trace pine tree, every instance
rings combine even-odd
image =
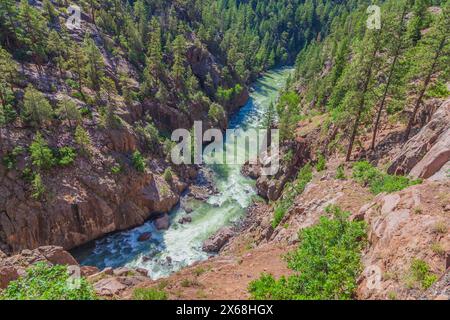
[[[374,126],[371,145],[371,149],[374,150],[376,141],[377,134],[382,113],[385,107],[387,98],[391,90],[391,86],[395,80],[398,65],[397,64],[406,46],[404,38],[406,18],[411,1],[407,0],[402,2],[403,7],[397,27],[389,33],[390,30],[385,31],[384,40],[387,44],[388,51],[387,54],[393,60],[389,64],[390,66],[387,74],[386,83],[384,84],[384,88],[380,104],[378,109]],[[386,29],[393,26],[387,26]]]
[[[173,56],[172,75],[175,81],[176,89],[179,90],[181,89],[185,81],[186,48],[186,41],[183,35],[178,35],[172,44],[173,52]]]
[[[17,77],[17,68],[16,64],[9,53],[4,49],[0,45],[0,102],[2,105],[6,105],[8,101],[7,96],[8,98],[8,91],[10,90],[12,94],[14,91],[13,85]]]
[[[30,48],[33,60],[37,65],[40,71],[42,71],[42,65],[46,57],[46,39],[48,34],[48,30],[45,19],[40,11],[29,4],[27,0],[21,0],[19,7],[19,14],[18,16],[20,25],[19,40]]]
[[[350,161],[354,144],[363,115],[367,110],[367,95],[371,89],[374,73],[379,64],[377,57],[381,47],[381,30],[374,30],[366,29],[366,35],[361,44],[362,48],[360,48],[359,57],[356,61],[355,72],[354,76],[356,80],[353,96],[355,97],[354,121],[347,150],[346,161]]]
[[[159,24],[155,17],[151,22],[151,29],[150,38],[146,60],[146,67],[144,70],[144,79],[141,90],[142,94],[150,94],[154,89],[158,89],[158,85],[160,84],[160,79],[163,75],[164,71],[163,58],[162,52],[161,37],[161,32]]]
[[[94,90],[98,92],[100,91],[101,86],[104,76],[104,62],[103,57],[100,51],[96,45],[93,39],[87,37],[84,42],[83,50],[87,59],[87,63],[85,67],[85,71],[88,79],[90,87]]]
[[[85,154],[89,155],[92,143],[90,137],[88,133],[82,126],[78,125],[76,128],[75,133],[75,141],[77,144]]]
[[[23,114],[26,119],[31,122],[32,125],[37,126],[42,126],[46,122],[51,120],[53,115],[53,110],[48,101],[42,93],[37,91],[30,83],[25,90],[23,105]]]
[[[450,21],[449,17],[450,9],[450,3],[446,5],[444,5],[442,14],[437,18],[431,30],[426,35],[418,45],[416,54],[414,58],[415,68],[412,68],[416,75],[413,77],[420,79],[418,90],[414,105],[404,136],[404,142],[408,140],[416,118],[417,113],[421,106],[426,92],[432,81],[432,77],[438,72],[443,70],[444,68],[448,68],[450,51],[449,47]]]
[[[34,140],[30,146],[30,152],[33,165],[40,169],[50,169],[55,163],[54,156],[52,150],[48,146],[46,141],[39,132],[35,136]]]
[[[15,0],[2,0],[0,3],[0,43],[5,43],[7,48],[12,49],[15,43],[18,39],[18,29],[17,25],[18,17],[18,12]]]
[[[56,112],[62,120],[68,120],[70,128],[73,128],[73,124],[77,124],[81,123],[82,119],[82,117],[81,113],[77,107],[77,105],[71,100],[67,98],[63,98],[61,102],[58,104],[58,108]]]
[[[80,94],[84,97],[83,91],[82,90],[84,82],[85,76],[85,67],[87,63],[87,58],[85,53],[83,49],[77,43],[73,43],[68,51],[69,55],[69,59],[67,63],[69,69],[76,77],[78,84],[78,90]]]

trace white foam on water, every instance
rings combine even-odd
[[[223,227],[231,224],[242,218],[256,193],[255,182],[241,175],[241,165],[221,165],[221,173],[214,176],[214,182],[219,193],[211,197],[204,203],[193,202],[188,204],[195,210],[190,214],[193,223],[183,224],[178,223],[179,218],[187,214],[182,208],[175,209],[171,214],[171,225],[168,231],[157,231],[152,222],[147,222],[143,226],[127,231],[118,233],[96,241],[94,250],[80,260],[83,265],[93,265],[102,268],[109,266],[114,267],[124,266],[144,268],[148,270],[151,277],[155,279],[167,276],[176,271],[195,262],[207,259],[209,255],[202,251],[202,242]],[[230,128],[257,128],[271,102],[275,102],[278,95],[292,69],[284,68],[269,72],[256,83],[249,102],[234,115],[230,122]],[[152,239],[147,242],[138,242],[138,236],[145,232],[152,233]]]

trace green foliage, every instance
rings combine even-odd
[[[222,106],[216,103],[212,103],[209,109],[208,116],[213,122],[218,123],[222,121],[226,118],[226,115],[224,110]]]
[[[132,164],[135,169],[139,172],[144,172],[146,167],[145,160],[141,153],[139,151],[135,151],[132,155]]]
[[[133,292],[133,300],[167,300],[168,298],[167,294],[164,290],[160,290],[155,288],[135,288]]]
[[[361,161],[354,164],[353,169],[353,178],[358,182],[365,186],[369,186],[372,193],[377,194],[384,192],[390,193],[402,190],[408,187],[413,185],[420,184],[422,180],[410,180],[409,178],[402,176],[398,176],[386,174],[380,171],[369,163],[365,161]]]
[[[121,173],[122,171],[122,166],[118,165],[114,165],[111,169],[111,173],[115,175],[117,175]]]
[[[321,154],[319,154],[318,157],[316,166],[316,170],[319,172],[321,172],[325,170],[326,168],[326,161],[325,157]]]
[[[440,81],[438,81],[432,86],[428,89],[427,93],[426,93],[428,97],[435,98],[444,98],[449,96],[450,95],[450,91],[448,90],[446,85],[444,82]]]
[[[18,156],[25,153],[25,149],[23,147],[19,146],[16,146],[12,151],[8,153],[2,158],[2,162],[5,167],[9,170],[11,170],[15,168]]]
[[[23,106],[23,115],[26,120],[30,121],[31,124],[35,126],[41,126],[52,118],[53,114],[53,110],[48,101],[41,92],[37,91],[30,83],[25,90]]]
[[[69,147],[65,147],[59,148],[57,154],[57,163],[61,166],[68,166],[72,164],[75,160],[76,156],[76,152],[73,148]]]
[[[296,92],[292,91],[289,91],[281,95],[277,106],[277,110],[279,121],[280,139],[284,141],[290,139],[294,138],[296,128],[298,123],[301,119],[300,111],[299,106],[300,102],[300,98]]]
[[[425,261],[418,259],[414,259],[410,267],[410,277],[411,275],[413,281],[419,283],[422,289],[425,290],[429,288],[437,279],[437,276],[432,273],[429,266]]]
[[[50,169],[54,165],[56,161],[53,154],[52,150],[49,148],[47,143],[39,132],[35,136],[33,142],[30,146],[30,152],[33,165],[40,169]]]
[[[28,269],[26,275],[10,283],[4,291],[0,293],[0,300],[89,300],[95,300],[96,296],[91,286],[84,278],[80,278],[78,284],[76,280],[71,280],[66,266],[49,266],[42,262],[40,262]]]
[[[313,175],[312,172],[312,168],[310,164],[306,164],[299,172],[297,178],[292,184],[287,184],[284,189],[282,197],[275,203],[274,217],[272,221],[272,227],[275,228],[279,225],[286,213],[290,208],[293,204],[296,197],[304,191],[307,185],[312,179]]]
[[[163,176],[165,181],[169,183],[172,183],[173,179],[173,175],[172,171],[170,167],[169,167],[165,169]]]
[[[87,131],[80,126],[77,126],[76,130],[75,131],[75,140],[76,144],[80,146],[81,150],[86,154],[89,154],[92,142]]]
[[[42,176],[38,173],[36,174],[35,174],[33,179],[32,182],[32,197],[37,200],[38,200],[42,199],[45,193],[46,189],[41,177]]]
[[[336,174],[335,178],[339,180],[346,180],[347,178],[345,174],[344,166],[342,164],[337,167]]]
[[[366,233],[366,226],[364,222],[353,222],[347,220],[349,213],[343,211],[338,207],[332,206],[327,208],[327,212],[333,215],[333,220],[323,216],[317,225],[301,230],[299,235],[300,243],[297,249],[287,256],[288,267],[294,271],[294,275],[276,280],[270,275],[264,274],[257,280],[250,283],[249,291],[253,299],[263,300],[268,299],[295,300],[325,300],[329,299],[338,300],[344,300],[353,298],[357,285],[357,278],[361,271],[361,252],[365,245]]]

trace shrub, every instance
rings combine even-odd
[[[165,169],[163,176],[166,182],[171,183],[173,180],[173,176],[172,171],[170,167],[169,167]]]
[[[300,243],[297,249],[287,256],[288,267],[295,271],[294,275],[276,280],[270,275],[264,274],[257,280],[250,283],[249,291],[253,299],[336,299],[351,299],[357,287],[357,278],[361,271],[361,251],[365,245],[366,233],[366,226],[364,222],[348,221],[349,212],[343,212],[339,207],[333,206],[326,209],[334,216],[333,220],[323,216],[317,225],[302,230],[299,235]]]
[[[134,168],[139,172],[144,172],[145,170],[146,165],[145,164],[145,160],[141,153],[139,151],[135,151],[132,156],[132,163]]]
[[[321,154],[318,155],[318,160],[316,165],[316,169],[318,172],[322,172],[323,171],[326,169],[326,161],[325,157]]]
[[[25,153],[25,151],[23,147],[19,146],[16,146],[11,152],[6,154],[3,158],[2,161],[5,167],[9,170],[11,170],[15,168],[17,160],[17,156],[18,156],[21,154]]]
[[[410,180],[409,178],[402,176],[398,176],[386,174],[380,171],[369,163],[365,161],[357,162],[353,167],[353,178],[358,182],[365,186],[369,186],[370,190],[373,194],[378,194],[384,192],[390,193],[402,190],[410,186],[415,185],[421,183],[421,180]]]
[[[432,274],[428,265],[425,261],[419,259],[415,259],[412,263],[410,269],[410,277],[411,275],[413,281],[418,282],[424,290],[428,289],[437,279],[436,275]]]
[[[136,288],[133,292],[133,299],[136,300],[166,300],[168,299],[167,294],[165,291],[156,289],[154,288]]]
[[[35,174],[33,179],[32,182],[32,197],[37,200],[42,198],[45,193],[46,190],[45,185],[44,185],[40,174]]]
[[[77,126],[75,132],[75,140],[76,144],[80,146],[81,150],[86,154],[89,154],[91,145],[91,140],[87,131],[80,126]]]
[[[336,171],[336,175],[335,178],[339,180],[346,180],[347,176],[346,178],[344,167],[343,165],[339,165]]]
[[[76,155],[76,153],[74,149],[66,146],[58,149],[58,154],[57,161],[59,165],[63,166],[67,166],[71,165],[75,161]]]
[[[84,278],[80,278],[77,282],[77,286],[71,286],[74,280],[71,279],[66,266],[49,266],[41,262],[28,269],[26,275],[10,283],[8,287],[0,294],[0,299],[9,300],[95,300],[96,296],[91,286]]]
[[[55,163],[55,159],[52,150],[49,148],[47,143],[40,133],[37,133],[32,144],[30,146],[30,150],[32,162],[35,166],[41,169],[50,169]]]
[[[118,164],[114,165],[111,169],[111,173],[115,175],[117,175],[121,173],[122,171],[122,167],[119,165]]]

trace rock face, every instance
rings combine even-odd
[[[311,158],[310,149],[311,144],[309,143],[307,139],[299,138],[298,139],[287,144],[284,148],[283,155],[288,152],[292,152],[292,157],[288,163],[280,164],[280,168],[276,174],[272,176],[261,175],[261,170],[257,165],[256,169],[245,169],[245,171],[255,173],[256,171],[260,175],[257,180],[257,185],[258,194],[263,197],[272,201],[276,200],[280,197],[286,183],[298,173],[298,169],[308,162]]]
[[[434,145],[413,169],[411,170],[410,175],[417,178],[428,178],[432,176],[436,173],[440,171],[443,166],[450,161],[450,124],[448,129],[443,132],[437,141]]]
[[[17,280],[20,276],[25,274],[26,269],[30,266],[38,262],[45,262],[51,265],[57,265],[78,266],[77,262],[68,252],[64,251],[62,247],[46,246],[31,250],[23,250],[20,254],[10,257],[0,257],[0,289],[6,288],[11,281]]]
[[[83,162],[79,164],[80,169],[75,175],[63,170],[55,171],[54,175],[45,182],[46,186],[61,186],[60,181],[67,181],[71,179],[71,183],[48,191],[54,199],[38,202],[30,199],[26,196],[25,187],[20,180],[16,180],[12,171],[7,173],[0,168],[0,248],[13,253],[29,248],[33,249],[45,245],[60,245],[67,250],[75,247],[115,231],[123,230],[143,224],[148,219],[155,213],[169,212],[179,200],[179,196],[164,180],[148,172],[141,174],[131,171],[116,180],[104,176],[97,172],[90,166]],[[71,187],[76,184],[76,188]]]
[[[369,226],[369,245],[362,258],[364,271],[359,282],[358,293],[358,299],[388,299],[390,295],[400,299],[419,298],[424,291],[420,284],[411,280],[411,264],[416,258],[424,261],[430,266],[430,271],[439,277],[446,268],[445,253],[450,251],[450,217],[445,212],[445,207],[449,200],[450,182],[427,182],[422,185],[413,186],[400,192],[388,195],[381,194],[371,203],[363,207],[359,213],[357,218],[365,220]]]
[[[232,238],[235,233],[234,232],[230,227],[225,227],[218,232],[210,238],[206,240],[203,244],[203,250],[207,252],[214,253],[215,253],[219,252],[222,247],[228,242],[230,238]]]
[[[419,166],[414,170],[413,174],[420,177],[428,178],[438,171],[444,164],[450,160],[449,140],[450,120],[450,100],[446,100],[434,114],[430,122],[425,126],[421,130],[417,135],[413,137],[405,144],[388,169],[388,172],[392,174],[408,174],[417,165]]]
[[[166,230],[169,228],[170,224],[170,220],[168,214],[164,214],[164,215],[156,219],[154,223],[157,230]]]

